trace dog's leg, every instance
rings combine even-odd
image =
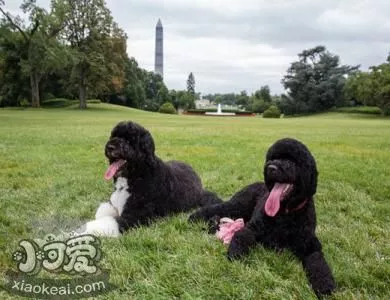
[[[219,204],[223,203],[223,200],[219,198],[219,196],[215,193],[211,192],[207,190],[203,190],[201,196],[201,201],[200,205],[203,207],[210,206],[210,205]]]
[[[106,217],[99,218],[99,219],[88,222],[76,230],[76,234],[80,235],[85,234],[90,234],[98,236],[116,237],[120,236],[119,225],[115,218],[111,216],[104,216]]]
[[[227,256],[230,260],[242,258],[241,257],[248,254],[250,249],[256,244],[256,237],[255,232],[254,232],[248,227],[246,227],[241,230],[236,232],[233,237],[230,243],[228,250]]]
[[[204,221],[208,221],[212,218],[216,216],[233,218],[233,219],[242,217],[242,214],[240,210],[241,207],[240,207],[239,203],[233,203],[229,201],[224,203],[207,206],[200,209],[194,213],[190,215],[189,220],[190,222],[194,222],[200,220]]]
[[[260,209],[256,209],[262,204],[260,202],[254,209],[253,216],[243,229],[235,233],[230,243],[227,255],[230,260],[235,259],[241,258],[243,256],[248,254],[251,248],[255,246],[257,242],[261,243],[264,232],[264,224]]]
[[[309,281],[312,287],[318,298],[322,295],[329,295],[335,290],[336,286],[332,273],[324,257],[322,251],[318,252],[315,252],[305,257],[302,262]]]
[[[335,290],[336,286],[331,270],[325,259],[321,249],[322,247],[320,242],[316,236],[311,235],[305,239],[300,239],[299,245],[295,245],[292,250],[300,259],[305,270],[308,279],[314,291],[319,299],[322,295],[329,295]]]
[[[95,219],[98,219],[103,217],[108,216],[116,217],[118,214],[118,212],[116,208],[109,202],[104,202],[102,203],[101,203],[97,210],[95,215]]]
[[[249,221],[243,229],[235,233],[230,243],[227,255],[230,260],[240,258],[245,255],[249,253],[250,249],[256,245],[256,243],[262,243],[265,233],[265,228],[263,216],[262,211],[261,213],[262,202],[258,201],[253,211],[252,216]]]
[[[139,226],[140,225],[149,224],[151,220],[152,220],[163,216],[167,214],[157,214],[156,211],[155,206],[152,202],[142,207],[139,207],[136,202],[133,202],[126,206],[124,210],[120,216],[114,217],[119,225],[119,229],[121,233],[122,233],[133,227]]]
[[[134,210],[127,208],[129,209],[125,209],[121,216],[116,215],[114,216],[100,216],[100,217],[95,220],[88,222],[76,230],[76,234],[80,235],[85,234],[92,234],[98,236],[118,237],[124,232],[130,228],[139,225],[148,223],[153,216],[153,210],[150,210],[150,208],[145,208],[141,210]],[[105,212],[104,208],[108,208],[104,205],[101,211]],[[96,212],[97,218],[99,213],[100,206],[97,213]]]
[[[194,213],[189,217],[189,221],[193,222],[199,220],[208,221],[212,218],[216,216],[223,217],[228,217],[234,219],[243,218],[246,223],[250,219],[257,200],[262,193],[262,190],[265,189],[264,184],[257,183],[246,187],[240,191],[235,194],[228,202],[217,204],[212,205],[204,207]]]
[[[189,222],[194,222],[200,220],[207,222],[208,229],[208,233],[213,234],[219,229],[219,222],[222,217],[227,217],[233,219],[243,218],[245,223],[249,219],[248,215],[243,208],[243,206],[237,201],[231,201],[219,204],[216,204],[202,208],[196,212],[189,216]]]

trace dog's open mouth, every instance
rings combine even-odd
[[[276,182],[273,187],[266,201],[265,206],[265,213],[269,216],[273,217],[277,214],[280,208],[280,202],[284,200],[286,196],[290,193],[293,188],[293,184],[284,183],[280,183]]]
[[[119,170],[126,162],[126,160],[120,159],[119,159],[111,163],[106,172],[104,176],[105,179],[108,180],[112,179]]]

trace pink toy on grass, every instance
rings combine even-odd
[[[222,241],[226,245],[230,244],[231,240],[235,233],[243,228],[244,228],[244,221],[242,218],[234,220],[225,217],[220,219],[219,228],[219,229],[216,233],[216,237]]]

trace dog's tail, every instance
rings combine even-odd
[[[223,200],[219,198],[217,194],[206,190],[204,190],[202,194],[202,196],[200,204],[202,207],[205,206],[213,205],[214,204],[218,204],[223,202]]]

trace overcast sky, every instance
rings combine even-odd
[[[141,67],[151,71],[154,69],[155,25],[160,17],[164,28],[164,81],[169,89],[185,89],[188,73],[194,72],[197,92],[208,93],[238,92],[244,89],[251,93],[263,85],[269,85],[273,94],[284,91],[280,81],[290,64],[297,59],[297,54],[304,49],[324,44],[329,51],[340,56],[342,63],[354,65],[360,64],[364,70],[373,65],[384,62],[390,49],[390,0],[264,0],[106,0],[115,20],[128,34],[127,49],[129,56],[135,57]],[[6,8],[15,12],[21,1],[7,0]],[[39,4],[46,5],[50,0],[37,0]]]

